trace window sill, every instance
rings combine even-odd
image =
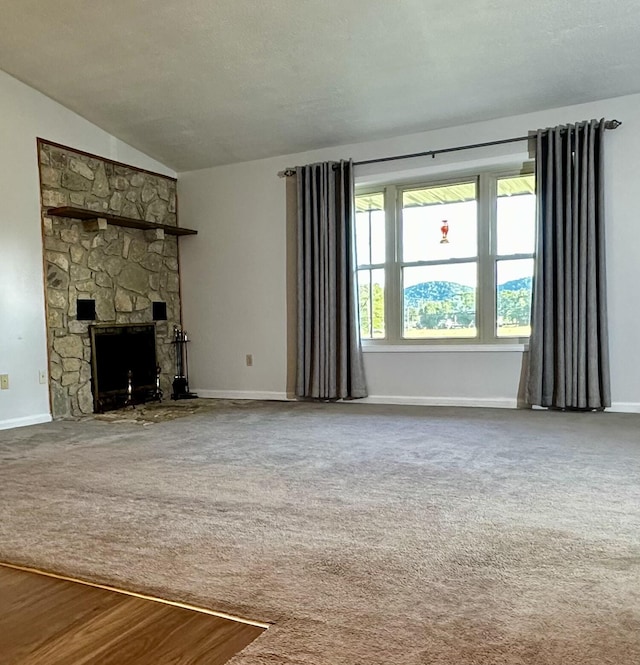
[[[523,352],[528,351],[528,344],[520,343],[474,344],[436,344],[432,345],[418,344],[374,344],[363,342],[362,347],[363,353],[483,353],[506,352]]]

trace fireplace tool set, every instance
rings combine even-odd
[[[173,390],[171,398],[175,400],[182,399],[196,399],[198,395],[189,391],[188,371],[188,348],[187,346],[190,341],[186,331],[178,326],[174,326],[174,338],[172,342],[176,348],[176,370],[172,386]]]

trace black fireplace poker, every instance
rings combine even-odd
[[[188,371],[188,348],[187,346],[190,341],[185,330],[176,325],[174,328],[174,338],[171,343],[175,345],[176,353],[176,370],[172,386],[173,390],[171,397],[173,400],[184,399],[193,399],[198,397],[196,394],[189,391]]]

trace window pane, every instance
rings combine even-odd
[[[362,339],[377,339],[385,337],[384,307],[384,292],[385,272],[383,269],[358,270],[358,281],[359,304],[360,320],[360,335]]]
[[[356,245],[357,265],[363,265],[380,264],[385,262],[385,228],[384,195],[380,193],[356,196]]]
[[[535,179],[533,175],[518,177],[502,178],[497,181],[497,251],[498,255],[521,254],[532,254],[535,250],[535,220],[536,212],[535,189]]]
[[[530,323],[531,301],[533,270],[533,259],[522,259],[518,260],[507,260],[497,261],[497,296],[496,300],[497,306],[497,337],[528,337],[530,333]]]
[[[442,260],[457,258],[475,257],[477,253],[477,219],[476,186],[473,182],[403,191],[402,230],[403,262]],[[446,236],[442,229],[444,219],[448,225]]]
[[[372,210],[384,210],[384,196],[383,192],[377,192],[372,194],[360,194],[356,196],[355,205],[357,212]]]
[[[403,268],[403,297],[404,329],[403,336],[407,338],[463,338],[476,337],[476,312],[477,262],[468,263]]]
[[[384,211],[373,211],[370,218],[371,224],[370,230],[371,232],[371,264],[383,264],[385,261],[385,216]]]
[[[356,226],[355,230],[356,234],[356,261],[358,266],[371,264],[370,247],[369,220],[369,212],[358,212],[356,215]]]

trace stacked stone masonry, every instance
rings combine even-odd
[[[46,216],[49,207],[70,206],[168,225],[177,225],[175,180],[79,153],[40,141],[39,147],[48,341],[50,365],[49,376],[53,416],[57,418],[79,416],[93,412],[93,398],[91,388],[91,354],[88,322],[76,320],[76,299],[94,299],[96,304],[96,323],[146,323],[152,321],[152,301],[167,302],[167,321],[157,322],[157,357],[162,370],[161,383],[165,396],[170,395],[174,364],[173,325],[180,325],[180,288],[177,237],[160,233],[109,225],[105,230],[89,231],[80,220]]]

